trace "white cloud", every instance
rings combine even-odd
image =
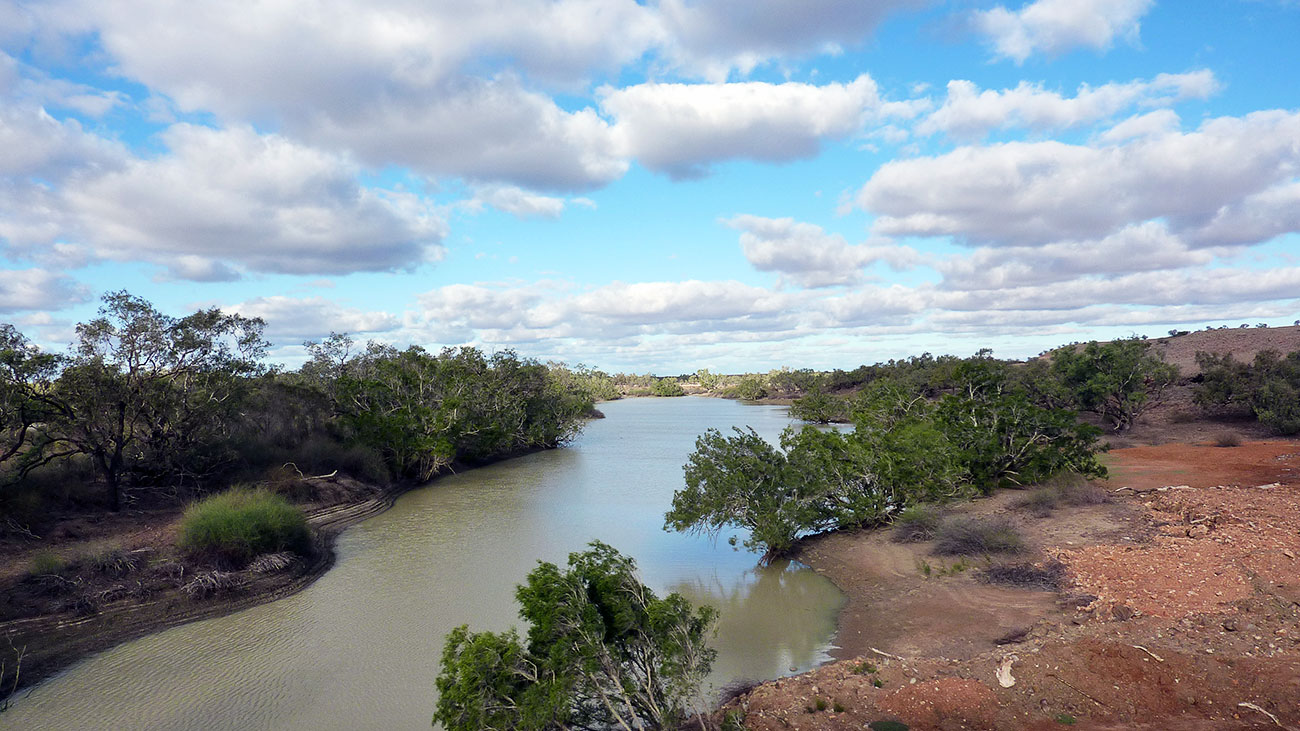
[[[123,163],[128,154],[123,146],[89,133],[75,120],[56,120],[40,107],[0,97],[0,185],[4,178],[20,179],[34,177],[47,181],[59,181],[74,170],[115,168]]]
[[[707,2],[691,2],[687,0],[661,0],[659,9],[666,32],[666,54],[680,67],[714,81],[724,81],[733,72],[748,73],[759,65],[773,60],[830,51],[863,43],[886,17],[896,12],[922,7],[927,0],[877,0],[870,2],[859,0],[714,0]]]
[[[1037,131],[1069,128],[1107,119],[1132,106],[1165,106],[1190,98],[1205,98],[1219,87],[1212,72],[1203,70],[1183,74],[1160,74],[1152,80],[1105,84],[1099,87],[1081,86],[1072,98],[1047,90],[1040,85],[1023,82],[1013,89],[981,91],[973,82],[962,80],[949,81],[945,102],[917,125],[917,131],[923,135],[941,131],[960,138],[978,138],[994,130],[1021,125]]]
[[[22,311],[48,311],[62,309],[70,305],[86,301],[90,297],[86,288],[65,275],[43,269],[10,270],[0,269],[0,312],[6,313]]]
[[[502,181],[536,190],[590,190],[622,177],[629,164],[620,156],[609,124],[593,110],[564,111],[547,95],[525,89],[516,78],[505,76],[489,80],[462,78],[432,88],[366,101],[364,109],[335,113],[327,109],[284,110],[288,127],[313,143],[347,149],[372,166],[406,165],[425,173],[456,176],[479,182]]]
[[[1109,143],[1121,143],[1136,138],[1163,135],[1173,133],[1180,129],[1181,121],[1177,113],[1168,109],[1162,109],[1152,112],[1133,116],[1115,125],[1100,135],[1100,140]]]
[[[850,245],[841,235],[828,233],[819,226],[795,221],[791,218],[774,219],[742,214],[723,222],[741,232],[740,244],[746,258],[757,270],[779,272],[804,288],[854,284],[862,280],[862,268],[882,260],[896,269],[910,268],[920,263],[921,257],[915,250],[894,244],[874,245]]]
[[[248,317],[261,317],[266,323],[268,337],[280,340],[319,340],[333,331],[359,335],[387,332],[400,326],[400,320],[395,316],[385,312],[365,311],[321,297],[295,298],[283,296],[269,296],[254,298],[238,304],[222,307],[225,311]]]
[[[1141,18],[1154,5],[1154,0],[1036,0],[1013,12],[1002,6],[975,13],[975,28],[990,38],[997,56],[1022,63],[1033,53],[1059,54],[1077,47],[1089,47],[1099,50],[1109,49],[1117,36],[1134,44],[1138,39]]]
[[[1112,235],[1099,240],[1062,242],[1030,247],[991,247],[978,249],[969,256],[957,255],[935,263],[935,268],[944,275],[943,288],[953,290],[997,290],[1072,280],[1091,275],[1114,277],[1136,272],[1171,270],[1206,265],[1218,258],[1218,252],[1193,249],[1169,233],[1163,222],[1148,222],[1127,227]]]
[[[0,204],[0,235],[15,252],[38,258],[64,241],[76,242],[99,258],[152,261],[166,268],[168,277],[209,281],[234,279],[233,265],[256,271],[305,274],[402,269],[442,257],[443,223],[425,202],[410,194],[361,187],[356,181],[357,169],[347,159],[244,127],[219,130],[183,124],[173,126],[160,135],[169,152],[154,159],[129,158],[114,149],[110,164],[76,159],[87,146],[85,135],[69,123],[40,122],[68,134],[45,137],[50,149],[9,162],[9,167],[36,177],[58,174],[66,178],[57,190],[19,180],[8,184],[13,195]]]
[[[470,205],[485,205],[521,218],[537,217],[548,218],[558,218],[563,211],[566,203],[564,199],[536,194],[514,186],[498,185],[483,185],[474,187],[474,196]]]
[[[1152,135],[1113,145],[1071,145],[1053,141],[960,148],[944,155],[894,161],[881,166],[857,194],[857,204],[877,215],[872,231],[881,235],[954,236],[960,243],[1027,246],[1063,241],[1101,239],[1134,224],[1161,219],[1172,233],[1194,246],[1205,247],[1255,243],[1295,229],[1294,214],[1286,210],[1300,167],[1300,113],[1267,111],[1209,120],[1196,131]],[[1253,241],[1213,222],[1238,214],[1250,218]]]
[[[615,132],[627,153],[649,168],[680,178],[700,177],[712,162],[738,158],[779,162],[814,156],[824,140],[842,139],[859,132],[869,120],[889,115],[911,116],[918,110],[914,103],[882,102],[875,81],[863,74],[849,84],[832,83],[820,86],[793,82],[778,84],[755,82],[720,84],[667,84],[649,83],[618,89],[606,87],[601,90],[601,109],[616,119]]]

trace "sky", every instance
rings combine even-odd
[[[923,352],[1024,357],[1067,342],[1241,324],[1291,325],[1300,310],[1300,0],[1040,0],[1022,3],[921,0],[268,0],[249,2],[142,0],[0,0],[0,315],[43,347],[64,350],[107,292],[127,290],[175,316],[210,307],[264,319],[273,362],[301,364],[305,342],[339,332],[405,347],[473,346],[621,372],[764,371],[778,367],[845,368]]]

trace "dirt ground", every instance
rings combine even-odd
[[[1111,502],[1059,509],[1044,518],[1016,506],[1022,494],[1008,492],[958,508],[956,512],[1012,517],[1035,550],[1035,561],[1064,563],[1066,580],[1059,591],[1045,591],[982,583],[983,559],[937,559],[926,544],[892,544],[887,531],[832,534],[807,543],[801,559],[833,580],[850,597],[840,623],[838,661],[806,674],[766,683],[730,701],[724,708],[741,713],[747,729],[861,729],[893,719],[913,729],[1046,729],[1067,726],[1095,729],[1175,729],[1300,728],[1300,441],[1256,441],[1233,447],[1178,443],[1113,450],[1108,456],[1111,478],[1102,484]]]

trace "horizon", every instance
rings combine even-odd
[[[1290,0],[948,2],[839,0],[738,2],[535,0],[422,7],[399,2],[264,3],[254,7],[157,2],[146,6],[62,0],[0,4],[0,315],[47,349],[62,350],[108,291],[126,289],[176,317],[210,306],[266,320],[272,361],[295,367],[306,357],[301,343],[336,332],[395,345],[469,346],[624,373],[766,372],[779,367],[842,369],[924,353],[965,356],[989,346],[999,358],[1024,359],[1065,343],[1247,324],[1289,327],[1300,315],[1300,91],[1285,71],[1300,67],[1300,4]]]

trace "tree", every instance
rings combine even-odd
[[[98,318],[77,326],[76,351],[53,386],[49,400],[53,406],[47,426],[52,440],[64,454],[86,454],[103,482],[110,509],[120,510],[123,476],[130,470],[185,479],[231,456],[219,451],[247,385],[247,377],[261,371],[258,361],[266,350],[262,321],[209,309],[178,319],[162,314],[146,301],[122,291],[106,295]]]
[[[1090,342],[1081,349],[1064,347],[1053,355],[1053,371],[1073,396],[1077,408],[1095,413],[1111,424],[1116,431],[1127,430],[1149,408],[1160,401],[1164,390],[1177,378],[1178,370],[1149,352],[1149,344],[1136,337],[1104,343]]]
[[[787,552],[801,533],[817,523],[818,512],[810,473],[792,466],[787,456],[752,430],[733,429],[735,434],[729,437],[712,428],[697,439],[696,447],[684,469],[686,487],[674,494],[671,510],[666,515],[665,529],[700,532],[715,536],[727,527],[741,528],[750,532],[744,543],[750,550],[763,550],[762,562],[766,563]],[[793,438],[794,430],[788,430],[782,439]]]
[[[651,395],[659,397],[675,397],[686,396],[685,391],[677,379],[665,377],[657,379],[651,387]]]
[[[847,415],[847,409],[843,400],[831,394],[827,393],[819,387],[814,387],[803,396],[795,400],[789,410],[790,416],[805,421],[823,424],[844,420]]]
[[[684,719],[716,654],[706,645],[716,620],[716,612],[707,606],[695,609],[677,593],[660,599],[637,578],[634,561],[597,540],[587,551],[570,554],[567,571],[542,561],[517,590],[521,618],[530,626],[525,640],[516,633],[472,633],[462,626],[448,635],[436,684],[439,696],[433,720],[451,731],[526,729],[671,729]]]
[[[48,394],[60,361],[58,356],[40,351],[10,324],[0,324],[0,471],[0,483],[20,478],[32,469],[48,460],[48,438],[39,427],[48,418],[52,407]]]
[[[716,535],[727,526],[749,531],[745,546],[761,551],[764,564],[790,551],[801,536],[825,530],[879,524],[913,503],[943,501],[1008,484],[1027,484],[1069,469],[1091,476],[1105,473],[1095,458],[1097,429],[1079,423],[1071,412],[1045,409],[1031,403],[1023,390],[1009,379],[1005,364],[980,355],[947,374],[960,388],[935,402],[925,397],[916,381],[884,377],[871,382],[851,400],[852,431],[822,431],[810,426],[783,432],[778,449],[753,432],[736,429],[731,437],[712,429],[699,438],[685,468],[685,487],[675,494],[664,528]]]

